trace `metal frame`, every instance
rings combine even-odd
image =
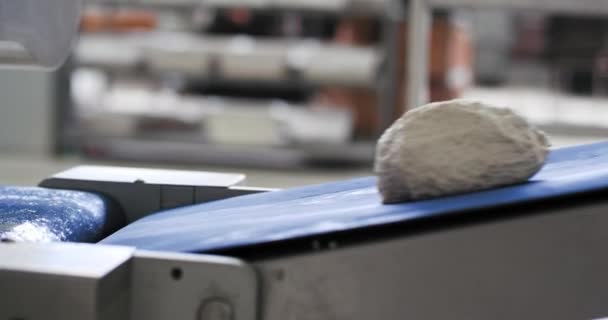
[[[0,287],[2,294],[0,301],[0,319],[124,320],[131,319],[169,320],[176,319],[221,320],[254,320],[258,318],[259,292],[257,274],[251,266],[237,259],[218,256],[140,251],[127,247],[64,243],[46,244],[15,244],[0,244]]]
[[[310,248],[297,254],[273,254],[268,249],[258,248],[267,255],[245,261],[228,257],[174,253],[138,251],[129,247],[61,243],[51,244],[0,244],[0,319],[60,319],[64,320],[147,319],[157,320],[182,319],[218,320],[348,319],[352,320],[375,319],[598,319],[608,316],[608,279],[604,276],[608,263],[605,248],[608,243],[606,205],[600,196],[538,206],[519,206],[515,217],[511,207],[501,219],[486,218],[497,212],[490,209],[475,214],[486,217],[483,221],[434,226],[421,230],[404,227],[397,234],[360,237],[353,243],[336,235],[320,239],[310,238]]]
[[[155,252],[136,251],[132,263],[131,286],[131,308],[130,319],[166,320],[175,319],[192,319],[194,314],[198,320],[257,320],[258,296],[258,279],[254,269],[244,262],[237,259],[217,256]]]
[[[605,0],[477,0],[409,0],[409,32],[408,36],[409,44],[407,59],[407,96],[408,110],[429,102],[428,87],[428,60],[430,27],[432,20],[432,10],[438,8],[495,8],[511,10],[532,10],[583,15],[608,15],[608,5]]]
[[[145,216],[159,211],[216,200],[256,193],[271,191],[274,189],[243,187],[239,186],[245,179],[245,175],[239,174],[175,170],[131,168],[104,166],[79,166],[54,175],[42,181],[38,186],[54,189],[75,190],[107,195],[118,204],[128,223],[132,222]]]
[[[429,36],[430,36],[432,21],[432,10],[428,5],[426,0],[410,0],[408,10],[408,31],[406,44],[408,43],[407,55],[406,86],[407,84],[406,93],[407,110],[423,104],[429,100],[429,90],[428,86],[429,78],[428,70],[429,60],[428,53],[430,49]]]
[[[529,205],[504,210],[508,218],[468,224],[461,219],[459,224],[441,228],[435,220],[433,229],[408,234],[404,228],[396,238],[383,239],[380,230],[377,236],[366,236],[364,242],[355,245],[340,241],[339,237],[325,237],[323,249],[298,255],[273,257],[252,263],[260,271],[263,290],[262,320],[300,319],[550,319],[557,320],[580,319],[599,319],[608,316],[608,280],[603,275],[608,265],[605,249],[608,243],[606,207],[599,198],[591,203],[583,203],[570,199],[567,205],[545,203],[535,208]],[[475,214],[486,217],[497,211],[485,210]],[[311,248],[315,248],[315,240],[311,240]],[[514,211],[525,216],[513,216]]]

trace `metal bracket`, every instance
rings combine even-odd
[[[57,174],[41,182],[39,186],[48,188],[87,191],[105,195],[115,201],[122,209],[128,223],[132,222],[147,215],[163,210],[254,193],[269,191],[269,189],[242,187],[236,186],[245,180],[245,175],[222,173],[191,171],[95,166],[80,166]]]
[[[0,244],[0,319],[29,319],[95,320],[138,319],[164,320],[181,319],[219,320],[253,320],[257,319],[258,279],[253,268],[240,260],[217,256],[136,251],[132,248],[126,247],[66,243],[42,244],[21,244]]]
[[[257,277],[254,269],[238,259],[214,256],[153,252],[143,252],[137,251],[132,262],[133,271],[132,278],[131,319],[163,320],[174,319],[221,320],[256,320],[257,294]]]

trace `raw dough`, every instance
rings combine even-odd
[[[384,203],[393,203],[475,191],[523,182],[539,171],[545,161],[550,145],[546,136],[540,131],[531,126],[525,119],[508,109],[495,107],[479,102],[467,100],[453,100],[429,104],[408,112],[394,123],[380,138],[377,148],[375,170],[379,179],[378,186]]]

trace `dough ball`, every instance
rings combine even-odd
[[[464,193],[523,182],[527,180],[541,169],[549,152],[550,145],[546,136],[529,124],[526,120],[509,109],[495,107],[479,102],[467,100],[454,100],[429,104],[408,112],[399,119],[383,134],[378,143],[375,162],[375,171],[379,179],[378,186],[384,203],[392,203]]]

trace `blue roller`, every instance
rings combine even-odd
[[[0,239],[4,241],[47,242],[61,241],[82,242],[96,242],[119,227],[122,223],[119,213],[111,202],[101,196],[85,192],[56,190],[32,187],[0,187]]]
[[[207,252],[270,243],[343,231],[348,231],[395,223],[405,223],[431,217],[437,217],[485,208],[558,198],[570,195],[608,189],[608,142],[561,149],[552,152],[545,167],[527,183],[490,190],[429,200],[389,205],[383,205],[377,191],[375,178],[371,177],[321,185],[247,196],[171,210],[146,217],[129,225],[106,239],[101,243],[128,245],[144,249],[189,252]]]

